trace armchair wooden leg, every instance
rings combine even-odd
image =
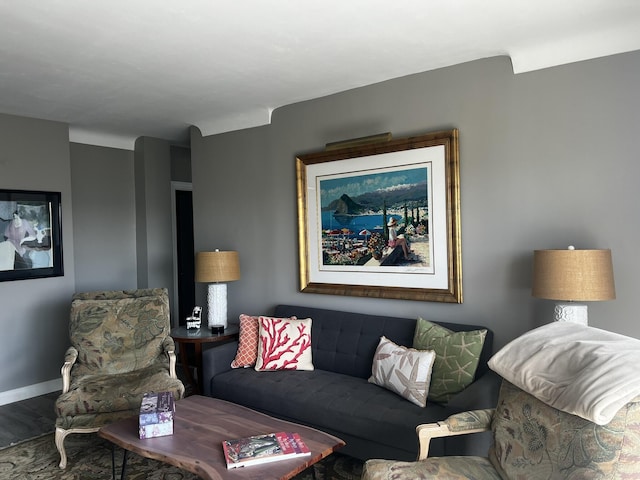
[[[66,468],[67,461],[67,457],[66,452],[64,446],[64,439],[70,432],[67,431],[60,428],[56,427],[55,434],[55,443],[61,459],[59,464],[59,468],[64,469]]]
[[[100,427],[79,428],[63,429],[59,427],[56,427],[55,434],[55,443],[61,458],[59,465],[60,469],[65,469],[67,464],[67,457],[66,452],[64,446],[64,441],[66,437],[70,434],[75,433],[79,433],[83,434],[94,433],[98,431]]]

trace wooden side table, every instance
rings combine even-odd
[[[184,325],[171,330],[171,336],[178,345],[180,352],[180,359],[187,378],[194,387],[196,395],[201,392],[203,384],[202,359],[202,345],[208,343],[225,343],[233,340],[237,340],[239,336],[239,325],[230,323],[223,333],[212,333],[208,327],[203,327],[196,330],[188,330]],[[195,355],[198,378],[196,383],[193,378],[188,365],[187,350],[187,344],[193,344],[195,349]]]

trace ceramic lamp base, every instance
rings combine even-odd
[[[219,326],[227,327],[227,285],[224,283],[213,283],[208,285],[208,293],[207,297],[208,307],[208,327]]]
[[[554,321],[572,322],[587,326],[588,324],[588,316],[587,305],[581,304],[569,303],[567,304],[556,304],[554,311]]]

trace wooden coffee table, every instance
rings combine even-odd
[[[99,429],[100,436],[125,449],[122,480],[125,476],[126,450],[142,456],[161,461],[191,472],[206,480],[234,479],[271,480],[279,479],[284,480],[289,479],[346,444],[341,439],[315,429],[277,419],[242,406],[221,400],[202,396],[191,396],[176,402],[173,435],[140,440],[138,430],[138,417],[133,417],[113,423]],[[280,431],[298,432],[311,451],[312,455],[237,469],[227,470],[222,449],[223,440]]]

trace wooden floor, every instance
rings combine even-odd
[[[0,447],[3,448],[27,439],[36,437],[46,433],[52,433],[55,428],[55,422],[56,416],[54,410],[54,403],[60,392],[51,393],[13,403],[0,406]]]

